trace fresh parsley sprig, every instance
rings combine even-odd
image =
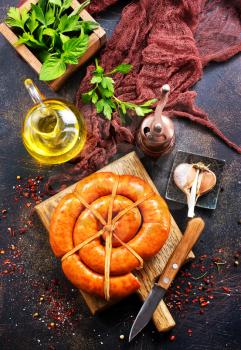
[[[17,29],[19,38],[16,45],[25,44],[34,50],[35,54],[43,63],[40,74],[40,80],[51,81],[63,75],[67,67],[67,64],[77,64],[79,58],[87,51],[89,40],[89,34],[98,27],[98,23],[91,21],[82,21],[79,14],[90,2],[90,0],[84,1],[77,9],[70,11],[72,0],[39,0],[37,4],[31,4],[31,8],[29,12],[24,8],[20,11],[18,8],[10,7],[6,21],[8,25]]]
[[[125,117],[128,111],[133,111],[139,116],[144,116],[152,111],[151,106],[158,100],[154,99],[149,100],[142,104],[138,105],[133,103],[120,100],[115,95],[114,81],[111,77],[114,73],[128,74],[132,68],[132,65],[128,64],[121,64],[116,67],[110,72],[105,73],[103,68],[99,64],[97,59],[95,60],[96,68],[92,73],[92,77],[90,83],[95,87],[87,92],[82,94],[82,99],[84,103],[93,103],[96,107],[97,113],[102,113],[106,119],[111,120],[113,111],[118,111],[121,118],[122,122],[125,122]]]

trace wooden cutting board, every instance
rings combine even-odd
[[[141,300],[145,300],[152,287],[154,282],[162,272],[168,260],[182,236],[182,234],[179,229],[173,218],[171,218],[171,230],[167,241],[159,253],[153,258],[144,264],[144,268],[134,272],[140,282],[141,286],[138,292]],[[154,191],[158,193],[157,189],[134,151],[108,165],[100,170],[98,171],[110,171],[119,174],[129,174],[138,176],[144,179],[153,187]],[[73,191],[76,185],[76,183],[61,192],[37,205],[35,208],[46,229],[49,230],[50,221],[53,210],[64,195]],[[167,331],[175,326],[175,322],[164,302],[161,301],[153,316],[153,321],[158,331]],[[114,303],[107,302],[99,298],[86,293],[80,290],[81,293],[92,314],[102,310]],[[195,257],[191,251],[189,258]]]

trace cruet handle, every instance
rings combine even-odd
[[[45,96],[41,94],[41,93],[37,87],[31,79],[26,79],[24,82],[26,88],[30,96],[35,104],[45,105],[44,104],[44,102]]]

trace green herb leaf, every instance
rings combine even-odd
[[[32,12],[30,15],[30,16],[26,24],[28,28],[29,29],[31,34],[33,33],[38,26],[38,20],[37,22],[35,12]]]
[[[61,33],[60,34],[60,38],[63,44],[69,40],[70,39],[69,36],[65,35]]]
[[[62,6],[62,12],[70,7],[71,7],[72,1],[73,0],[64,0]]]
[[[56,20],[54,11],[52,7],[49,7],[48,11],[45,14],[45,21],[47,26],[49,26],[55,22],[55,20]]]
[[[150,106],[157,102],[157,99],[153,98],[155,99],[151,99],[147,101],[141,105],[142,107],[149,106]]]
[[[74,31],[79,31],[80,29],[80,27],[79,16],[76,16],[68,17],[66,13],[65,15],[60,18],[60,21],[58,26],[58,30],[62,33]]]
[[[98,60],[96,58],[95,61],[96,68],[93,72],[94,75],[96,73],[102,75],[103,72],[104,74],[104,69],[98,64]]]
[[[63,61],[61,57],[55,56],[51,56],[44,62],[41,69],[39,78],[41,79],[39,80],[49,81],[53,80],[63,75],[66,69],[66,65]]]
[[[94,90],[92,94],[92,99],[91,100],[93,104],[96,104],[99,98],[96,92]]]
[[[145,108],[141,106],[140,108],[141,108],[144,115],[148,114],[154,111],[150,108]]]
[[[106,97],[108,98],[112,97],[114,93],[111,91],[107,89],[105,89],[100,85],[98,85],[98,90],[100,93],[102,97]]]
[[[102,81],[102,77],[100,76],[93,76],[90,82],[92,84],[101,83]]]
[[[40,0],[38,1],[38,5],[42,10],[44,13],[46,9],[47,1],[46,0]]]
[[[44,14],[42,8],[37,5],[36,5],[32,3],[31,6],[32,10],[35,14],[36,18],[39,22],[45,26],[46,26],[46,23]]]
[[[91,102],[92,96],[94,92],[94,89],[87,92],[88,93],[83,93],[82,96],[82,100],[84,103],[88,103]]]
[[[101,113],[103,111],[105,103],[104,99],[100,99],[96,104],[96,107],[97,113]]]
[[[10,7],[8,11],[8,17],[6,20],[6,22],[9,26],[14,27],[21,28],[24,32],[24,26],[29,17],[29,14],[28,14],[26,9],[24,8],[21,13],[19,9],[14,7]]]
[[[130,72],[132,68],[132,65],[130,64],[123,64],[125,63],[121,64],[116,67],[112,70],[110,74],[113,74],[117,72],[124,74],[126,74]]]
[[[136,114],[139,116],[144,116],[145,115],[141,107],[137,106],[136,105],[135,110]]]
[[[64,62],[68,64],[78,64],[78,59],[75,55],[67,54],[63,54],[62,57]]]
[[[108,102],[109,101],[104,101],[104,106],[103,113],[108,120],[111,120],[112,114],[112,109]]]
[[[88,46],[89,37],[86,35],[82,38],[72,38],[66,41],[63,45],[64,54],[75,56],[77,58],[81,57],[86,51]]]
[[[84,32],[87,33],[88,33],[98,28],[99,26],[100,25],[96,22],[92,21],[82,21],[81,23],[80,21],[80,26],[82,27]]]
[[[122,113],[125,115],[127,111],[126,112],[126,107],[124,103],[121,103],[120,106]]]
[[[29,46],[29,47],[36,48],[41,48],[45,47],[45,44],[35,39],[33,35],[29,33],[24,32],[19,38],[17,42],[14,44],[17,46],[21,44],[25,44]]]
[[[42,63],[48,59],[51,55],[47,50],[43,50],[43,49],[38,52],[38,57]]]
[[[56,30],[55,30],[51,28],[45,28],[43,31],[43,35],[48,35],[46,36],[54,37],[56,34]]]
[[[49,0],[49,3],[55,5],[59,6],[60,8],[62,5],[62,1],[60,0]]]
[[[113,94],[114,90],[114,80],[112,78],[108,77],[103,77],[101,81],[101,84],[103,88],[108,90],[112,92]]]

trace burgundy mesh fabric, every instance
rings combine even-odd
[[[101,65],[108,70],[123,62],[133,64],[133,70],[126,76],[116,75],[116,95],[121,99],[134,102],[141,102],[147,99],[159,96],[161,86],[165,83],[169,83],[171,87],[171,93],[165,111],[171,118],[178,117],[185,118],[205,126],[222,139],[229,146],[241,154],[241,148],[232,142],[215,126],[215,122],[209,119],[206,113],[195,105],[196,92],[189,90],[202,76],[204,67],[211,61],[224,61],[241,51],[241,0],[140,0],[127,5],[123,10],[121,19],[100,58]],[[76,164],[71,168],[71,174],[66,175],[66,181],[79,179],[107,163],[109,158],[114,155],[120,142],[134,143],[138,117],[133,118],[135,124],[128,127],[121,126],[119,118],[116,114],[111,122],[105,120],[98,116],[93,106],[83,106],[81,99],[81,93],[89,89],[89,79],[93,66],[89,66],[77,95],[77,105],[83,112],[86,120],[88,131],[88,141]],[[98,13],[117,0],[92,0],[89,11],[93,13]],[[48,184],[48,190],[57,178],[51,178]]]

